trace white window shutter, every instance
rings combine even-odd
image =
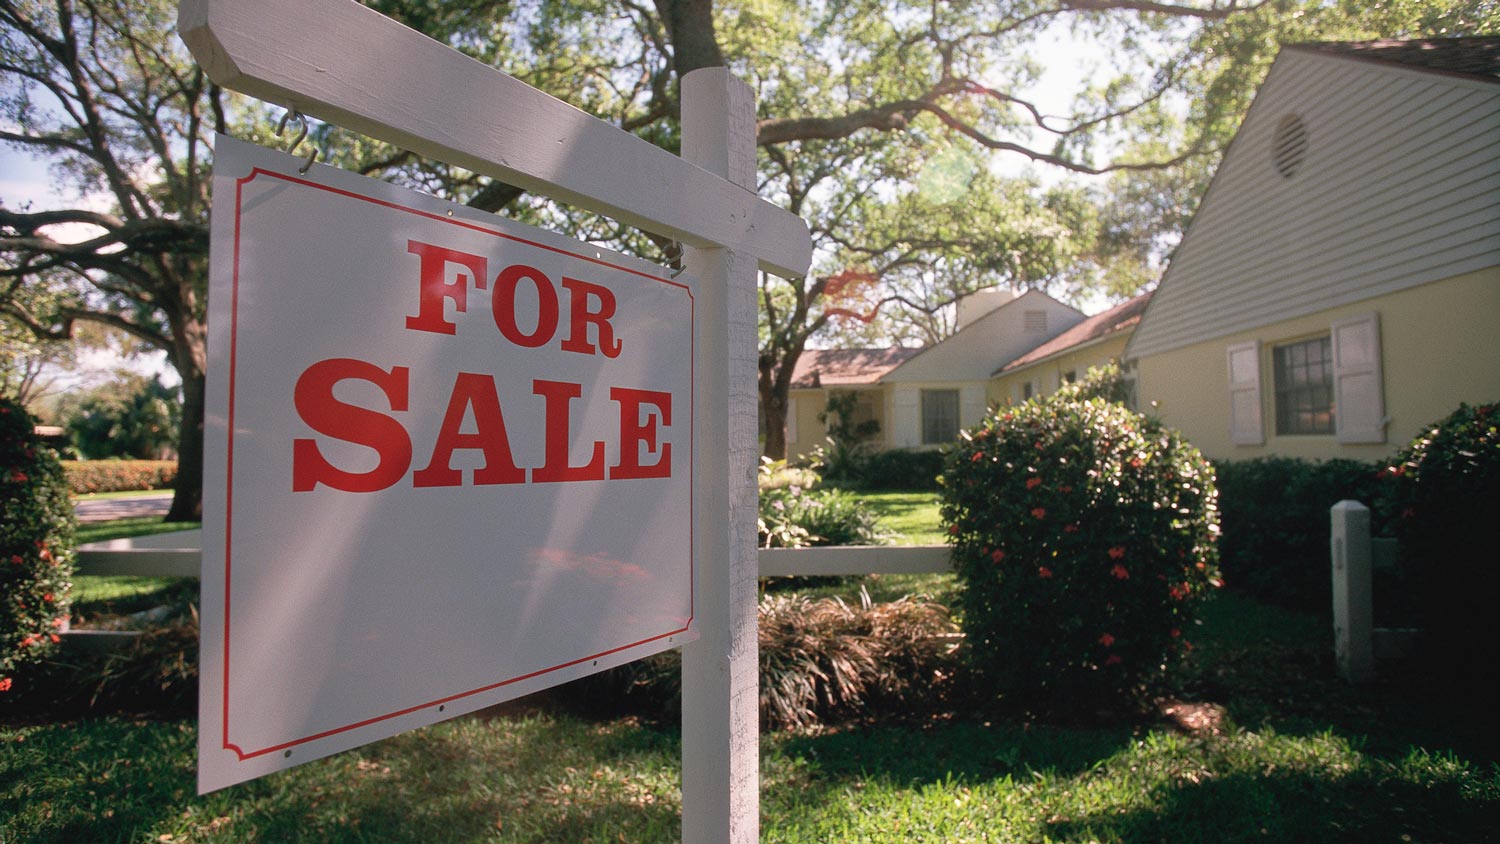
[[[785,440],[789,445],[798,441],[797,412],[797,398],[788,398],[786,405],[785,434]]]
[[[969,428],[978,424],[983,418],[986,409],[985,390],[983,386],[973,385],[963,386],[961,394],[960,428]]]
[[[1331,329],[1334,370],[1334,405],[1337,440],[1342,443],[1385,443],[1387,421],[1384,410],[1380,339],[1378,314],[1370,313],[1334,322]]]
[[[894,430],[892,440],[894,445],[903,447],[917,445],[921,442],[920,433],[919,392],[914,388],[897,388],[894,392]]]
[[[1262,412],[1260,364],[1260,346],[1257,341],[1227,347],[1227,356],[1229,393],[1229,422],[1231,442],[1236,445],[1259,445],[1264,443]]]

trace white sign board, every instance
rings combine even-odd
[[[215,156],[205,483],[199,790],[211,790],[470,711],[673,647],[694,638],[692,522],[694,284],[657,266],[322,165],[298,176],[299,159],[220,137]]]

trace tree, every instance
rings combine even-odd
[[[177,437],[180,467],[169,520],[194,520],[201,515],[202,448],[206,357],[206,276],[210,133],[229,130],[235,105],[186,55],[174,35],[176,6],[165,0],[0,0],[0,80],[0,113],[7,123],[0,138],[29,152],[50,157],[54,174],[81,192],[108,197],[109,211],[88,207],[36,211],[0,205],[0,283],[0,310],[44,340],[70,339],[84,320],[109,326],[164,352],[183,384],[182,418]],[[82,239],[68,236],[67,227],[87,232]],[[23,295],[44,288],[48,296]]]
[[[113,379],[71,399],[61,411],[73,445],[88,459],[119,457],[142,459],[156,459],[175,448],[182,402],[178,391],[161,383],[159,378],[118,371]]]

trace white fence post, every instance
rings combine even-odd
[[[682,840],[694,844],[755,844],[759,834],[756,509],[756,263],[751,256],[725,248],[687,248],[686,267],[700,280],[696,386],[698,411],[695,551],[698,563],[694,608],[700,639],[683,647]],[[692,71],[682,79],[682,157],[753,192],[755,188],[754,92],[722,67]]]
[[[1336,657],[1340,675],[1350,682],[1359,683],[1372,679],[1374,674],[1373,633],[1372,551],[1370,510],[1358,501],[1342,500],[1331,508],[1331,541],[1333,608]]]

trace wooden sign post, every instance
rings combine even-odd
[[[684,649],[683,750],[683,841],[749,844],[758,838],[757,654],[755,628],[756,268],[792,277],[808,271],[812,243],[804,221],[754,195],[754,101],[750,90],[721,67],[696,71],[683,79],[684,158],[679,158],[349,0],[182,0],[178,29],[191,52],[217,84],[533,191],[685,243],[687,270],[699,278],[704,292],[696,339],[694,533],[700,575],[694,587],[699,639]]]

